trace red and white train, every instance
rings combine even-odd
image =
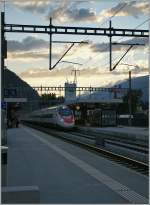
[[[75,121],[74,116],[72,111],[68,106],[64,105],[59,105],[54,107],[46,108],[32,112],[25,121],[27,121],[33,123],[40,124],[44,126],[51,127],[51,126],[60,128],[69,129],[74,128],[75,124]]]

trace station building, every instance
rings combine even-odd
[[[75,116],[75,120],[76,124],[80,125],[91,126],[97,126],[101,127],[106,126],[116,126],[117,124],[117,108],[119,104],[123,102],[121,98],[116,98],[113,93],[107,92],[97,92],[99,93],[94,93],[90,94],[82,95],[75,98],[71,98],[66,100],[65,103],[66,104],[73,110]]]

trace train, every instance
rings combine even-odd
[[[68,106],[64,105],[60,105],[58,106],[46,108],[40,110],[34,111],[24,120],[23,121],[34,124],[38,124],[47,127],[61,128],[66,130],[67,129],[71,129],[75,128],[75,120],[73,112]]]

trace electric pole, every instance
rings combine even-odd
[[[129,105],[129,126],[132,126],[132,96],[131,83],[131,71],[129,71],[129,103],[128,101]]]
[[[73,69],[72,72],[73,74],[74,72],[74,81],[73,81],[77,86],[77,72],[79,72],[81,71],[77,69]]]

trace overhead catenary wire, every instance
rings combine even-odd
[[[103,25],[109,21],[114,17],[115,17],[117,13],[119,13],[126,5],[127,7],[127,3],[124,3],[111,17],[109,17],[99,25],[99,27]],[[88,38],[86,38],[90,36],[88,34],[87,36],[87,37],[82,40],[81,43],[78,44],[78,46],[80,46],[82,42],[88,40]],[[75,51],[76,52],[77,51],[79,47],[77,47]]]
[[[113,18],[116,14],[117,13],[124,7],[125,7],[125,3],[120,9],[119,7],[119,10],[115,13],[114,14],[111,18]],[[109,19],[110,19],[110,18],[109,17]]]
[[[135,29],[136,29],[145,24],[150,18],[147,19],[134,28]],[[118,39],[118,41],[123,39],[124,38],[126,37],[120,37],[122,38]],[[118,60],[117,61],[121,58],[117,58]]]
[[[124,3],[113,15],[101,23],[99,26],[101,26],[112,19],[112,18],[116,16],[118,12],[119,13],[123,8],[125,8],[126,5],[127,7],[127,3]],[[81,41],[85,41],[88,40],[87,36],[86,38]],[[84,64],[92,60],[90,58],[88,61],[84,63]],[[79,46],[82,44],[80,43],[77,45]],[[79,47],[75,50],[77,51]],[[89,38],[89,35],[88,36]],[[98,55],[99,55],[99,54],[98,53]]]
[[[147,19],[135,27],[134,29],[136,29],[145,24],[150,18]],[[106,47],[106,48],[101,51],[102,52],[103,52],[109,48],[109,46]],[[90,59],[88,60],[83,64],[86,64],[90,61],[92,60]],[[100,52],[99,54],[95,55],[94,58],[94,60],[97,56],[101,54]],[[126,37],[120,37],[122,38],[118,39],[118,41],[124,38]],[[117,59],[116,57],[115,61]],[[119,58],[118,57],[118,59],[119,59]]]
[[[102,26],[103,25],[112,19],[112,18],[116,16],[116,14],[117,14],[123,9],[125,9],[123,8],[127,6],[127,3],[124,3],[123,6],[121,6],[110,18],[109,16],[107,20],[106,20],[101,24],[99,25]]]
[[[147,23],[149,19],[150,21],[150,18],[147,19],[134,28],[135,29],[136,29],[140,27],[146,23],[146,21]],[[119,37],[118,41],[123,40],[121,39],[126,38],[124,36],[120,38]]]
[[[138,25],[133,29],[135,29],[145,24],[150,18],[147,19]],[[94,60],[90,58],[88,58],[90,59],[85,61],[87,62],[83,63],[84,65]],[[109,46],[105,48],[100,52],[105,52],[109,47]],[[98,53],[98,54],[94,56],[94,59],[101,54],[102,53]],[[114,59],[112,60],[115,61],[118,59],[120,59],[120,56],[119,58],[117,57]],[[102,66],[106,66],[108,63],[107,61],[107,63]],[[124,37],[119,38],[122,39],[126,37]]]

